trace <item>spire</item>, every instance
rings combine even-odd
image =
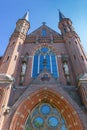
[[[59,23],[62,19],[66,18],[60,11],[59,9]]]
[[[25,19],[27,22],[29,19],[29,9],[25,14],[22,19]]]

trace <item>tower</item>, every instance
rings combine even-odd
[[[78,88],[81,94],[83,102],[84,102],[85,106],[87,106],[87,102],[86,98],[87,94],[86,95],[87,89],[86,90],[87,81],[87,59],[86,54],[85,54],[82,46],[81,43],[80,39],[78,35],[75,31],[72,25],[72,21],[68,18],[66,18],[60,11],[59,14],[59,20],[60,18],[59,25],[59,29],[60,29],[64,39],[65,39],[66,47],[69,54],[70,59],[72,64],[73,69],[75,78],[77,83],[78,83],[79,88]]]
[[[60,29],[64,39],[66,43],[66,47],[70,57],[70,61],[71,60],[75,75],[77,80],[78,80],[80,76],[85,75],[83,74],[87,73],[87,65],[86,56],[81,45],[81,43],[80,39],[78,35],[75,31],[72,25],[72,21],[68,18],[66,18],[60,11],[59,14],[59,20],[60,18],[59,25],[59,29]],[[79,65],[81,66],[78,66]]]
[[[26,37],[26,35],[30,25],[28,21],[28,11],[24,16],[24,17],[18,20],[16,24],[16,27],[9,41],[9,43],[5,53],[2,59],[1,58],[0,74],[0,98],[1,96],[0,101],[0,130],[1,128],[3,123],[4,117],[4,115],[11,109],[8,106],[9,98],[12,87],[14,80],[13,76],[14,77],[15,77],[17,72],[16,67],[19,60],[20,55],[22,46],[23,46],[24,41]]]
[[[11,34],[11,38],[10,38],[8,46],[4,56],[3,62],[5,63],[1,63],[4,65],[1,65],[0,71],[1,73],[5,73],[11,75],[11,76],[14,75],[14,71],[16,68],[17,63],[19,59],[19,57],[21,50],[22,47],[25,39],[26,37],[26,35],[30,26],[30,23],[28,21],[28,13],[30,12],[28,12],[22,17],[24,18],[19,19],[16,24],[16,27],[12,35]]]
[[[60,30],[61,30],[61,34],[60,34],[54,30],[47,26],[45,22],[36,30],[29,34],[27,32],[30,27],[30,23],[28,21],[28,11],[24,16],[24,17],[18,20],[16,24],[16,28],[10,38],[8,46],[4,55],[0,61],[1,66],[0,67],[0,124],[0,129],[3,130],[37,130],[35,129],[42,130],[54,129],[65,130],[87,130],[87,125],[86,120],[87,122],[86,105],[87,101],[86,100],[87,92],[86,88],[87,84],[87,65],[86,56],[82,48],[80,39],[78,35],[73,28],[71,20],[67,18],[59,11],[59,21],[58,25]]]

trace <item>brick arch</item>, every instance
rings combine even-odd
[[[81,123],[78,115],[75,110],[67,100],[61,95],[57,92],[56,92],[53,90],[49,90],[46,88],[42,89],[41,89],[35,92],[29,96],[24,100],[22,102],[17,109],[13,117],[12,121],[10,125],[10,129],[8,130],[24,130],[24,126],[27,118],[34,107],[38,104],[42,102],[46,102],[51,104],[54,105],[55,105],[55,106],[60,112],[65,119],[66,121],[67,127],[68,125],[69,130],[83,130],[83,127]]]
[[[56,49],[52,46],[46,43],[42,43],[42,44],[36,46],[33,51],[33,55],[34,55],[36,51],[40,48],[45,47],[50,48],[57,56],[57,52]]]

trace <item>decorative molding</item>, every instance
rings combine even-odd
[[[2,73],[1,75],[0,73],[0,83],[13,83],[14,82],[14,78],[11,76],[7,74]]]

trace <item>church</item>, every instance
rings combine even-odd
[[[0,130],[87,130],[87,57],[82,47],[80,38],[76,32],[74,28],[70,19],[66,17],[59,11],[58,29],[59,27],[61,34],[52,29],[43,22],[42,25],[31,33],[28,34],[28,30],[30,29],[29,12],[26,12],[25,15],[16,22],[16,26],[11,36],[10,37],[8,45],[4,54],[0,59]]]

